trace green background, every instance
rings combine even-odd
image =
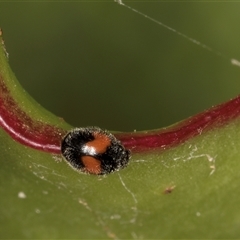
[[[240,58],[239,47],[239,3],[189,2],[127,2],[133,7],[193,38],[222,52],[221,57],[194,44],[164,28],[111,1],[105,2],[16,2],[0,3],[0,24],[3,29],[7,48],[10,54],[10,64],[24,88],[39,102],[48,109],[73,125],[96,125],[116,130],[138,130],[156,128],[170,124],[194,114],[237,95],[238,91],[240,69],[230,64],[230,58]],[[83,175],[74,171],[58,156],[45,153],[26,147],[12,140],[6,132],[0,129],[0,183],[1,208],[0,221],[0,238],[26,238],[30,239],[43,238],[109,238],[113,239],[128,238],[234,238],[239,237],[240,216],[239,211],[239,158],[240,124],[238,119],[221,128],[203,133],[176,147],[163,152],[158,151],[139,155],[134,154],[128,167],[120,172],[101,177]],[[35,105],[37,113],[46,118],[55,119]],[[31,111],[34,104],[26,97],[23,106]],[[170,194],[163,194],[169,187],[174,191]],[[18,197],[22,191],[27,198]]]
[[[4,31],[4,37],[9,54],[11,67],[26,90],[41,104],[46,108],[71,124],[75,126],[97,125],[108,129],[126,131],[152,129],[169,125],[201,111],[211,106],[227,100],[239,94],[240,80],[240,69],[229,62],[231,58],[240,59],[240,50],[239,46],[240,38],[239,24],[240,20],[240,3],[234,2],[136,2],[130,1],[124,2],[155,19],[223,53],[219,58],[215,53],[210,52],[112,1],[46,2],[0,2],[0,25]]]

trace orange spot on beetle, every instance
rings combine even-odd
[[[105,152],[107,148],[107,147],[111,145],[111,138],[110,140],[109,136],[101,134],[102,133],[93,133],[94,139],[95,140],[89,141],[90,142],[86,143],[86,146],[91,147],[93,147],[98,154],[100,153],[100,154]]]
[[[95,158],[90,156],[83,156],[81,157],[82,163],[83,163],[85,167],[85,171],[91,174],[100,174],[101,172],[101,162]]]

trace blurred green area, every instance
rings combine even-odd
[[[116,130],[149,129],[168,125],[211,106],[226,100],[238,94],[240,69],[230,64],[230,58],[240,59],[239,38],[239,3],[169,3],[165,2],[153,3],[139,3],[129,2],[129,4],[152,17],[222,52],[220,57],[159,26],[129,10],[113,2],[68,2],[62,3],[38,2],[26,3],[16,2],[0,3],[0,25],[4,30],[5,39],[10,58],[10,64],[24,88],[41,104],[54,113],[64,118],[74,126],[95,125]],[[118,173],[103,177],[81,175],[75,172],[63,162],[59,162],[61,158],[25,147],[14,141],[2,130],[0,136],[1,167],[0,174],[2,185],[0,189],[1,200],[0,229],[2,238],[73,238],[154,238],[158,237],[207,238],[236,238],[239,234],[240,215],[238,210],[239,166],[239,120],[224,128],[201,135],[161,154],[156,153],[138,156],[134,155],[128,168]],[[162,194],[168,188],[174,189],[172,194]]]
[[[157,20],[205,44],[222,53],[220,57],[215,54],[156,24],[128,9],[112,1],[100,2],[17,2],[0,2],[0,25],[4,32],[4,37],[10,57],[10,64],[17,77],[25,89],[42,105],[71,124],[76,126],[97,125],[108,129],[126,131],[160,128],[171,124],[235,96],[240,93],[240,68],[230,64],[230,58],[240,59],[239,2],[125,2],[129,5]]]

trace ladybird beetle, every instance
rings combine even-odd
[[[114,135],[108,132],[97,127],[87,127],[85,128],[76,128],[72,130],[63,138],[61,146],[61,150],[63,155],[67,161],[74,169],[87,173],[100,175],[107,174],[112,172],[117,171],[127,166],[130,158],[130,151],[124,148],[120,141],[116,139]]]

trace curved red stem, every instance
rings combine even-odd
[[[201,134],[202,132],[224,124],[240,115],[240,98],[239,96],[227,102],[212,108],[204,112],[190,118],[170,128],[142,133],[119,133],[114,135],[120,140],[121,140],[124,146],[134,152],[146,151],[156,149],[165,149],[171,146],[179,144],[192,137]],[[60,148],[62,137],[66,134],[66,130],[51,125],[38,120],[32,119],[27,113],[22,110],[17,102],[13,98],[10,92],[4,82],[2,76],[0,76],[0,126],[14,139],[20,143],[33,148],[47,152],[58,154],[62,153]]]
[[[14,100],[9,91],[3,80],[2,76],[0,76],[0,124],[3,129],[11,135],[11,137],[20,143],[33,148],[47,152],[59,154],[61,151],[60,146],[61,140],[67,131],[62,129],[31,118],[28,114],[21,109],[18,103]]]
[[[237,97],[227,102],[211,108],[208,110],[194,116],[177,124],[172,127],[162,130],[154,131],[146,133],[140,133],[118,134],[118,138],[122,141],[125,147],[130,149],[133,151],[138,152],[150,150],[157,148],[165,149],[174,145],[180,144],[188,139],[197,135],[201,135],[205,131],[221,126],[227,123],[240,115],[240,96]]]

